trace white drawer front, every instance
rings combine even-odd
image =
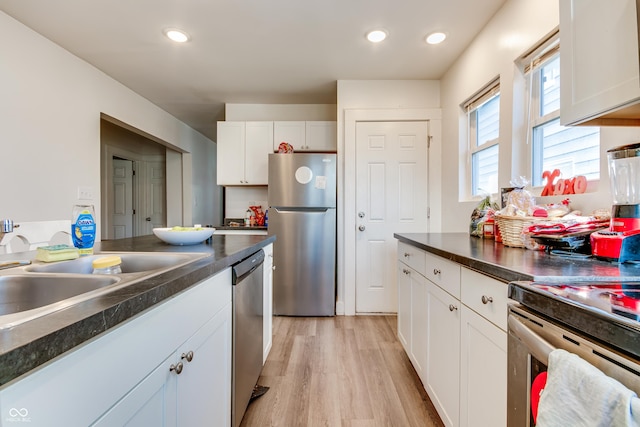
[[[415,270],[420,274],[425,275],[425,251],[422,250],[410,245],[406,244],[402,242],[398,242],[398,252],[397,254],[398,260],[404,263]]]
[[[456,263],[435,255],[426,252],[426,272],[425,276],[457,299],[460,299],[460,265]]]
[[[462,268],[461,277],[462,303],[470,308],[503,330],[507,331],[507,294],[508,288],[507,284],[494,279],[466,268]]]

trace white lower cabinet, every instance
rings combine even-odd
[[[507,364],[506,354],[507,342],[506,324],[507,310],[507,286],[503,283],[461,266],[451,261],[399,242],[398,255],[398,337],[423,384],[443,423],[447,426],[506,426]]]
[[[423,328],[426,332],[427,342],[427,358],[426,383],[423,379],[427,391],[442,420],[446,426],[459,426],[460,354],[460,302],[441,288],[430,282],[427,287],[427,320]]]
[[[507,408],[506,404],[507,396],[507,333],[467,307],[463,305],[461,316],[461,328],[460,403],[460,426],[506,426]]]
[[[273,271],[275,268],[273,256],[273,244],[270,244],[263,248],[265,255],[265,259],[263,267],[263,364],[265,363],[271,349],[273,336],[272,327],[273,323]]]
[[[221,272],[92,341],[64,355],[34,372],[3,387],[0,391],[0,411],[2,422],[13,422],[16,413],[31,426],[58,426],[62,424],[75,425],[184,426],[199,425],[230,426],[231,391],[231,269]]]
[[[427,337],[423,326],[426,322],[426,318],[427,314],[426,307],[427,300],[426,296],[427,280],[413,269],[403,263],[398,263],[398,299],[399,303],[398,316],[398,336],[413,366],[423,383],[426,365]]]

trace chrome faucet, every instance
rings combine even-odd
[[[14,224],[12,220],[8,219],[4,219],[0,220],[0,240],[3,240],[2,239],[6,233],[10,233],[12,232],[14,228]]]

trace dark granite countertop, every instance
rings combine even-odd
[[[507,247],[490,239],[472,237],[467,233],[395,233],[394,237],[403,242],[460,264],[504,282],[517,281],[539,281],[556,282],[570,279],[574,281],[608,281],[614,280],[635,281],[640,280],[640,267],[632,264],[619,264],[590,258],[586,259],[564,258],[541,251]]]
[[[275,237],[255,235],[213,235],[211,243],[187,246],[171,246],[151,235],[140,237],[101,242],[96,244],[95,252],[177,252],[202,253],[208,255],[186,265],[132,284],[72,306],[0,331],[0,386],[7,383],[83,343],[98,336],[121,323],[205,279],[227,268],[274,241]]]

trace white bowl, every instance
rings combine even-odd
[[[165,242],[172,245],[191,245],[198,244],[206,240],[213,235],[215,228],[203,228],[195,230],[176,230],[172,228],[154,228],[153,233],[159,238]]]

